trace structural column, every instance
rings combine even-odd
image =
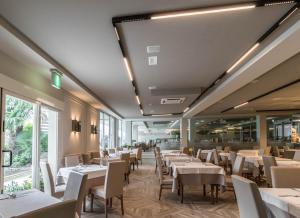
[[[132,122],[130,121],[125,121],[125,142],[127,145],[131,145],[132,143]]]
[[[256,129],[257,141],[259,145],[260,148],[264,148],[267,147],[267,123],[266,114],[258,114],[256,117]]]
[[[180,121],[180,146],[183,147],[187,147],[188,145],[188,119],[184,118],[181,118]]]

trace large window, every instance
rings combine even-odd
[[[121,139],[119,139],[119,133],[120,125],[120,121],[118,120],[114,117],[107,114],[103,112],[100,112],[100,145],[102,149],[113,148],[117,146],[120,146],[119,141],[120,143]]]

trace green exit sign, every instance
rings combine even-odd
[[[51,73],[51,81],[52,79],[51,84],[52,86],[57,89],[61,89],[61,79],[62,75],[58,70],[54,69],[50,69]]]

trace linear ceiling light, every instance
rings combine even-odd
[[[124,59],[124,61],[128,74],[129,78],[132,83],[133,79],[132,74],[127,58],[126,57],[122,58]]]
[[[285,17],[279,24],[280,25],[288,19],[298,8],[296,8],[288,14],[289,15]]]
[[[184,112],[183,110],[184,113],[188,111],[190,108],[188,106],[187,108],[185,108]]]
[[[115,26],[114,28],[118,41],[120,41],[120,39],[117,28]]]
[[[191,16],[208,14],[217,13],[227,12],[234,11],[251,9],[256,7],[256,5],[254,4],[247,4],[249,5],[237,6],[229,7],[225,7],[214,9],[206,9],[195,11],[190,11],[174,13],[160,14],[151,16],[152,21],[153,20],[160,19],[172,18],[179,17]]]
[[[143,115],[144,114],[143,109],[140,109],[141,114]]]
[[[168,116],[172,116],[174,114],[153,114],[150,116],[157,117]]]
[[[237,109],[244,106],[248,104],[250,102],[247,102],[243,103],[234,107],[234,109]]]
[[[136,95],[136,98],[138,105],[141,105],[140,100],[138,95]]]
[[[232,65],[226,72],[229,73],[235,68],[248,56],[260,45],[260,43],[256,43],[253,47],[246,52],[237,62],[234,62],[236,63]]]

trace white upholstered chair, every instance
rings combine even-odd
[[[79,158],[79,156],[77,155],[67,155],[69,156],[65,156],[65,167],[71,167],[76,166],[80,163]]]
[[[138,149],[137,147],[136,156],[136,160],[137,168],[140,160],[141,164],[142,166],[142,149],[140,146]]]
[[[197,159],[201,159],[201,148],[199,148],[197,152],[196,157]]]
[[[85,197],[86,186],[87,180],[88,175],[86,173],[85,175],[81,173],[75,172],[71,172],[69,176],[68,181],[66,186],[66,190],[64,194],[63,199],[64,201],[71,200],[76,200],[76,206],[75,210],[78,218],[82,217],[81,216],[81,212],[83,201]]]
[[[271,171],[272,185],[273,188],[300,188],[300,167],[282,166],[272,166],[270,170]]]
[[[125,162],[124,171],[125,180],[128,182],[129,185],[130,166],[130,153],[121,153],[120,156],[120,160]]]
[[[266,177],[266,181],[268,186],[271,187],[272,185],[271,168],[273,166],[277,166],[276,160],[274,156],[263,156],[262,159],[263,159],[264,169],[264,173]]]
[[[235,175],[242,176],[243,169],[245,160],[245,157],[239,156],[237,156],[233,166],[232,169],[232,175]],[[232,178],[230,177],[226,177],[226,187],[230,187],[231,188],[233,187]]]
[[[237,198],[237,202],[239,209],[240,217],[243,218],[267,218],[267,209],[261,197],[257,186],[256,183],[252,182],[252,181],[242,177],[236,175],[232,175],[232,179],[235,192]]]
[[[13,217],[14,218],[73,218],[75,217],[75,213],[76,201],[74,200],[67,200],[69,201],[65,201],[54,204],[50,206],[46,207],[21,215]]]
[[[63,197],[66,186],[65,185],[61,185],[57,186],[55,184],[54,179],[49,163],[42,161],[40,164],[41,171],[43,180],[44,187],[44,191],[45,193],[57,198],[59,198]]]
[[[159,201],[161,198],[161,194],[163,189],[172,189],[173,179],[172,177],[165,175],[164,175],[163,171],[164,171],[162,166],[163,164],[161,159],[159,155],[157,158],[158,169],[158,173],[160,185],[159,197]]]
[[[124,215],[123,200],[123,179],[124,171],[126,164],[124,161],[117,161],[115,162],[110,162],[107,169],[106,174],[104,186],[97,186],[92,188],[91,199],[91,211],[93,211],[93,202],[94,198],[101,198],[105,200],[104,205],[105,203],[105,217],[107,217],[107,206],[109,199],[110,201],[110,205],[112,205],[112,198],[115,197],[119,198],[121,202],[121,207],[122,215]]]
[[[213,160],[213,151],[211,151],[207,153],[206,161],[207,163],[211,163]]]

